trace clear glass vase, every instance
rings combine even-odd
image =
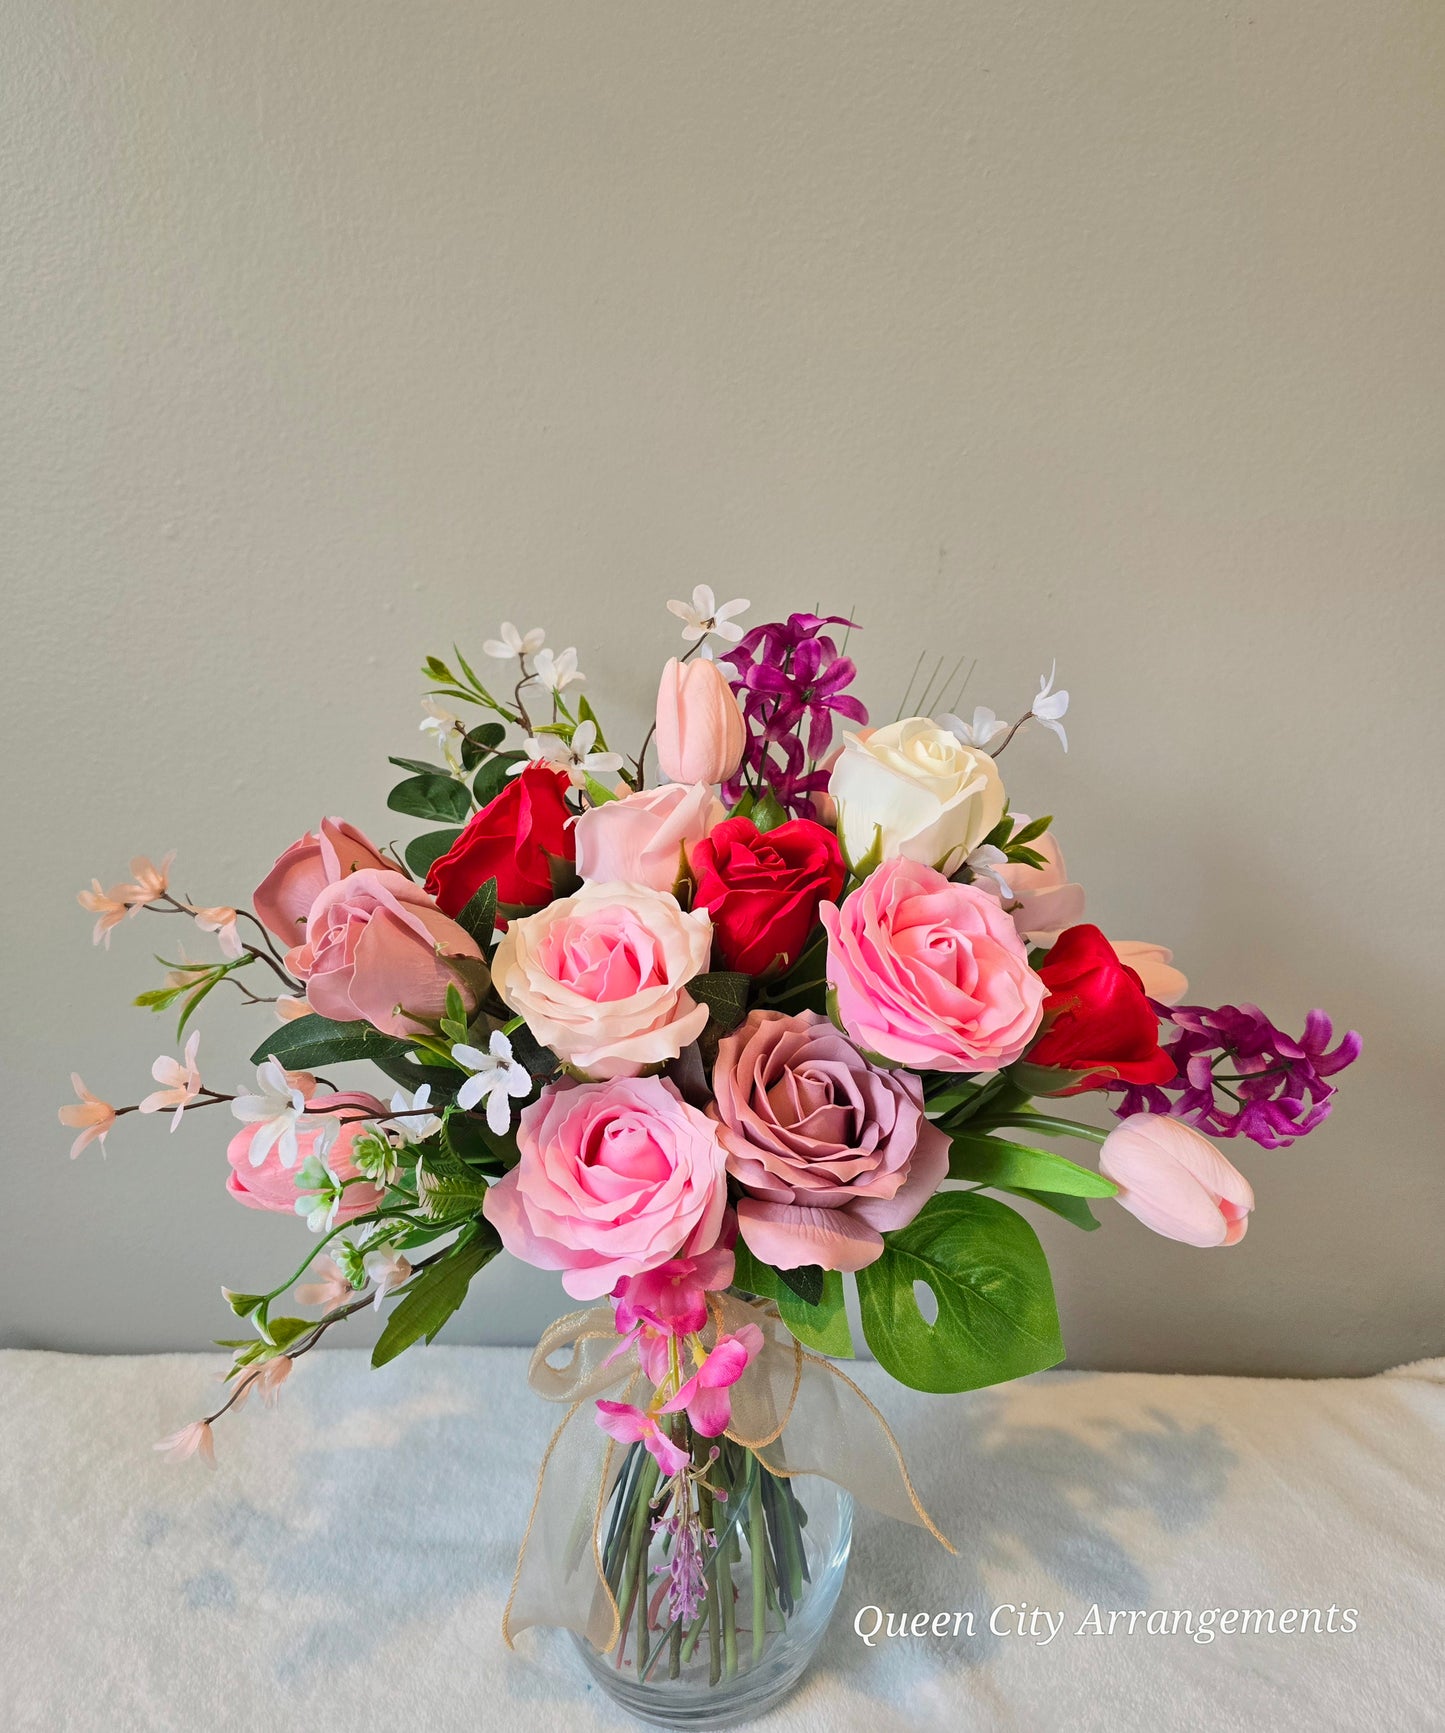
[[[762,1714],[794,1686],[810,1662],[832,1615],[846,1571],[852,1528],[852,1499],[843,1489],[817,1476],[774,1476],[754,1453],[726,1440],[693,1442],[702,1473],[687,1482],[686,1509],[678,1506],[680,1481],[664,1481],[642,1447],[633,1445],[612,1491],[600,1530],[603,1564],[621,1616],[621,1635],[611,1652],[600,1653],[579,1635],[573,1638],[595,1680],[621,1706],[642,1721],[673,1728],[723,1728]],[[680,1575],[691,1581],[681,1594],[676,1586]]]

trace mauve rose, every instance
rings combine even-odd
[[[249,1208],[292,1214],[299,1195],[295,1177],[315,1151],[321,1126],[302,1119],[297,1128],[298,1159],[294,1167],[283,1166],[279,1144],[273,1144],[260,1166],[250,1164],[250,1147],[260,1125],[245,1126],[229,1141],[226,1155],[232,1170],[227,1181],[227,1192]],[[309,1100],[306,1111],[316,1114],[333,1114],[344,1120],[326,1157],[326,1164],[339,1180],[359,1180],[345,1189],[334,1225],[347,1222],[372,1211],[381,1200],[381,1192],[368,1181],[360,1181],[351,1153],[357,1139],[369,1129],[368,1119],[388,1112],[382,1101],[362,1092],[349,1092]]]
[[[442,914],[423,889],[398,872],[363,868],[323,890],[313,904],[306,925],[306,942],[288,953],[287,966],[306,983],[307,1002],[313,1011],[337,1021],[363,1020],[395,1037],[420,1033],[443,1012],[448,986],[456,985],[469,1012],[475,1008],[487,968],[477,943],[459,926]]]
[[[634,1076],[646,1067],[674,1059],[703,1032],[709,1012],[686,992],[686,982],[707,969],[713,931],[706,912],[685,912],[671,894],[625,884],[591,884],[532,915],[510,921],[493,957],[493,983],[504,1002],[524,1018],[531,1033],[565,1063],[594,1078]]]
[[[687,1103],[668,1080],[654,1076],[585,1083],[567,1080],[549,1085],[519,1116],[517,1166],[488,1188],[482,1210],[511,1254],[539,1268],[561,1270],[564,1289],[575,1299],[593,1300],[611,1292],[621,1280],[712,1249],[722,1228],[727,1194],[723,1151],[713,1122]]]
[[[323,889],[362,868],[395,869],[359,830],[339,818],[323,818],[316,834],[308,833],[282,853],[253,895],[253,911],[266,927],[289,946],[299,943],[312,904]]]
[[[1040,1025],[1046,988],[1029,966],[1023,942],[997,900],[975,885],[954,883],[923,863],[897,858],[887,861],[837,907],[824,905],[819,913],[828,935],[827,971],[842,1028],[864,1051],[919,1069],[991,1074],[1018,1059]]]
[[[949,1138],[924,1117],[921,1081],[907,1071],[875,1067],[821,1014],[753,1011],[737,1031],[721,1040],[713,1078],[716,1100],[709,1110],[718,1121],[729,1172],[745,1194],[736,1204],[740,1236],[756,1256],[779,1269],[818,1264],[828,1270],[855,1271],[875,1261],[885,1249],[881,1234],[910,1223],[947,1174]]]
[[[688,868],[693,847],[726,817],[726,809],[707,786],[670,783],[654,789],[636,793],[587,809],[575,824],[576,868],[584,882],[640,884],[657,891],[672,892]]]

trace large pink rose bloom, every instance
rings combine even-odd
[[[691,849],[726,817],[726,810],[709,787],[671,783],[588,808],[575,823],[577,872],[584,881],[636,884],[671,893],[688,867]]]
[[[227,1184],[228,1193],[250,1208],[293,1214],[299,1194],[295,1177],[315,1151],[321,1127],[303,1119],[297,1127],[298,1160],[291,1168],[283,1163],[280,1143],[273,1144],[258,1167],[250,1162],[251,1144],[262,1126],[251,1124],[240,1130],[230,1141],[226,1153],[231,1169]],[[370,1130],[368,1119],[388,1111],[381,1101],[363,1092],[350,1092],[313,1099],[307,1103],[308,1113],[336,1114],[344,1120],[326,1157],[326,1164],[340,1181],[359,1180],[345,1188],[335,1223],[345,1223],[373,1210],[381,1200],[381,1192],[368,1181],[361,1181],[351,1153],[358,1138]]]
[[[980,1073],[996,1072],[1019,1058],[1039,1027],[1047,989],[1028,965],[1024,944],[997,900],[974,885],[956,884],[926,865],[899,858],[885,862],[838,907],[826,905],[819,911],[828,936],[827,971],[843,1030],[865,1051],[916,1069]]]
[[[673,895],[627,884],[588,884],[573,896],[557,900],[536,914],[511,921],[493,956],[492,979],[504,1003],[523,1016],[532,1034],[567,1064],[595,1078],[634,1076],[648,1066],[676,1058],[703,1030],[709,1012],[685,991],[687,981],[707,969],[712,939],[711,923],[706,911],[684,912]]]
[[[391,865],[358,829],[335,817],[322,819],[316,834],[309,832],[279,855],[271,870],[252,896],[254,911],[265,926],[288,946],[299,944],[310,908],[321,891],[361,868],[392,869]]]
[[[424,889],[396,871],[361,869],[323,889],[312,906],[307,920],[305,943],[288,953],[287,966],[306,983],[307,1003],[314,1012],[337,1021],[364,1020],[385,1033],[402,1036],[419,1033],[444,1010],[447,988],[455,983],[469,1012],[478,1002],[478,983],[485,980],[485,966],[479,947],[466,931],[442,914]]]
[[[564,1287],[573,1298],[590,1301],[610,1292],[624,1279],[712,1248],[720,1235],[726,1203],[725,1156],[712,1121],[684,1101],[671,1082],[656,1076],[580,1084],[569,1080],[550,1085],[519,1115],[519,1164],[489,1188],[482,1208],[510,1253],[536,1267],[560,1270]]]
[[[810,1011],[793,1015],[755,1010],[737,1031],[721,1040],[713,1078],[716,1101],[709,1110],[718,1120],[729,1171],[745,1194],[736,1204],[740,1235],[753,1254],[780,1269],[816,1264],[828,1270],[857,1270],[879,1258],[885,1246],[881,1234],[909,1223],[947,1175],[949,1138],[925,1118],[920,1079],[902,1070],[889,1071],[871,1064],[826,1018]]]

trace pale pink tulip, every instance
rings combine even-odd
[[[210,1466],[214,1467],[215,1459],[213,1437],[210,1423],[204,1420],[197,1420],[171,1435],[157,1442],[152,1448],[163,1453],[168,1462],[179,1462],[197,1455]]]
[[[1188,991],[1188,980],[1182,972],[1172,966],[1173,953],[1165,947],[1147,942],[1109,940],[1118,959],[1137,974],[1147,996],[1166,1005],[1177,1005]]]
[[[1012,909],[1016,930],[1031,945],[1051,946],[1063,930],[1084,921],[1085,895],[1083,887],[1069,881],[1062,851],[1051,828],[1028,845],[1045,858],[1042,868],[1020,863],[1002,864],[997,871],[1020,906]],[[1029,821],[1026,814],[1014,813],[1015,829],[1022,829]]]
[[[1248,1182],[1203,1135],[1176,1119],[1142,1112],[1128,1117],[1109,1134],[1100,1151],[1099,1171],[1118,1186],[1117,1202],[1156,1233],[1197,1247],[1231,1246],[1243,1239],[1255,1198]]]
[[[116,1109],[90,1092],[78,1074],[71,1073],[72,1086],[79,1098],[78,1103],[61,1107],[58,1116],[61,1123],[80,1132],[71,1147],[71,1159],[75,1158],[92,1142],[98,1141],[104,1151],[104,1141],[117,1116]]]
[[[127,899],[125,893],[130,887],[123,885],[114,886],[108,891],[103,889],[98,879],[93,878],[91,889],[81,891],[76,895],[80,906],[97,916],[93,931],[93,944],[104,944],[108,949],[112,929],[128,916],[136,913],[141,905]]]
[[[239,933],[237,911],[233,908],[221,906],[213,907],[194,907],[189,905],[199,931],[216,934],[223,957],[234,961],[244,955],[244,945]]]
[[[201,1081],[195,1060],[200,1031],[194,1031],[188,1041],[181,1062],[166,1055],[159,1057],[153,1064],[152,1077],[164,1087],[144,1098],[139,1105],[139,1112],[150,1113],[175,1107],[170,1130],[176,1129],[188,1104],[194,1100],[200,1091]]]
[[[717,784],[726,781],[738,768],[746,742],[746,728],[739,705],[721,668],[707,659],[684,663],[673,657],[665,666],[659,688],[656,711],[656,742],[659,765],[668,781],[683,784]]]
[[[297,1303],[304,1306],[316,1306],[328,1311],[350,1299],[353,1293],[352,1285],[335,1261],[328,1256],[322,1255],[315,1260],[313,1270],[320,1280],[299,1286],[294,1290]]]

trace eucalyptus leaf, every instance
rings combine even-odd
[[[394,787],[388,797],[387,804],[390,809],[407,815],[444,822],[462,823],[471,811],[472,801],[466,786],[452,777],[432,771],[428,774],[411,777]]]
[[[455,918],[458,924],[473,938],[484,953],[489,949],[494,928],[497,910],[497,882],[495,877],[488,879],[473,895]]]
[[[525,754],[515,751],[496,753],[485,761],[478,770],[472,784],[474,794],[478,802],[484,807],[499,795],[509,780],[509,772],[512,766],[523,762]]]
[[[471,771],[501,745],[506,733],[505,724],[496,722],[481,724],[465,733],[461,741],[461,761],[464,769]]]
[[[404,851],[404,857],[411,871],[424,880],[435,861],[450,850],[462,833],[459,827],[424,833],[407,844]]]
[[[501,1250],[501,1240],[489,1223],[481,1222],[445,1254],[417,1274],[405,1288],[372,1352],[372,1367],[383,1366],[421,1338],[430,1343],[465,1299],[471,1280]]]
[[[1047,1262],[1034,1230],[1022,1216],[998,1200],[971,1192],[936,1193],[911,1224],[886,1235],[883,1256],[857,1273],[864,1335],[880,1364],[904,1385],[929,1392],[956,1392],[1001,1382],[1055,1365],[1065,1354]],[[921,1313],[914,1284],[920,1282],[932,1291],[937,1303],[937,1318],[930,1325]]]
[[[410,758],[390,756],[388,762],[397,767],[411,771],[416,774],[426,776],[436,776],[446,774],[436,763]]]

